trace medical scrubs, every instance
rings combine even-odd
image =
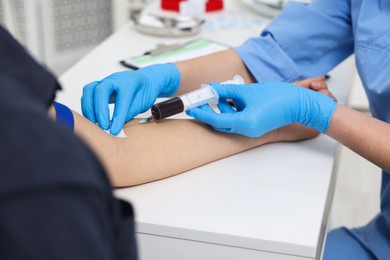
[[[278,80],[291,82],[305,78],[323,75],[353,53],[355,54],[357,68],[369,100],[372,115],[381,120],[390,123],[390,0],[318,0],[308,5],[291,1],[282,13],[257,37],[250,39],[235,49],[257,81],[273,81]],[[334,230],[328,235],[323,259],[390,259],[390,173],[382,172],[381,201],[381,211],[370,223],[363,227],[349,230],[345,228]]]
[[[137,254],[134,233],[133,211],[131,205],[126,202],[118,200],[113,197],[111,186],[104,170],[92,152],[67,128],[54,122],[48,115],[48,108],[52,103],[58,86],[56,78],[35,62],[15,40],[0,26],[0,120],[0,259],[5,260],[61,259],[68,260],[102,260],[137,259]]]

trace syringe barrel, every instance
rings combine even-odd
[[[184,110],[186,110],[204,105],[209,103],[217,105],[219,100],[219,96],[218,94],[210,85],[206,84],[201,84],[201,88],[197,90],[187,93],[183,95],[179,96],[182,100],[184,105]],[[235,75],[232,80],[230,80],[220,83],[223,84],[244,84],[244,82],[242,78],[238,75]]]
[[[200,89],[170,99],[159,103],[154,104],[151,109],[153,120],[160,120],[168,117],[182,112],[186,110],[204,105],[208,103],[218,104],[219,97],[217,92],[208,84],[202,84]],[[243,80],[240,76],[236,75],[233,79],[220,83],[223,84],[244,84]]]
[[[180,96],[179,97],[183,102],[184,106],[184,110],[186,110],[204,105],[210,103],[217,104],[218,102],[219,97],[217,93],[211,86],[206,84],[202,84],[200,89],[190,92]]]

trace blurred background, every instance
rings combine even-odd
[[[151,1],[145,0],[0,0],[0,23],[6,27],[30,52],[33,56],[48,67],[55,73],[59,75],[99,44],[129,20],[132,8],[139,8]]]
[[[59,76],[114,32],[129,22],[131,16],[154,0],[0,0],[0,24],[4,25],[30,52],[38,60]],[[368,162],[345,147],[340,146],[339,164],[336,168],[337,176],[335,195],[329,224],[331,228],[344,225],[350,227],[365,225],[379,210],[380,169]],[[355,70],[347,105],[369,114],[367,102],[363,89],[359,82],[359,78]],[[267,8],[261,8],[256,4],[254,15],[273,17],[275,8],[270,8],[269,2],[273,1],[277,7],[284,1],[265,0],[268,2]],[[240,0],[248,4],[254,4],[255,0]],[[348,62],[353,62],[352,56]]]

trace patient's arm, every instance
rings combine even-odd
[[[192,120],[164,120],[158,123],[139,124],[137,119],[126,125],[124,130],[128,138],[121,139],[110,136],[94,124],[78,114],[74,112],[75,126],[75,131],[96,153],[108,171],[113,186],[128,186],[140,184],[164,178],[192,169],[205,164],[243,151],[267,143],[284,140],[288,141],[304,139],[315,136],[316,132],[300,125],[292,125],[273,132],[257,139],[237,135],[225,134],[214,131],[208,126]]]
[[[172,120],[166,119],[158,123],[139,124],[137,119],[125,124],[124,131],[128,137],[122,139],[110,136],[96,125],[74,111],[75,132],[92,148],[107,170],[113,186],[132,186],[172,176],[222,158],[271,142],[301,140],[316,136],[317,132],[298,124],[289,125],[258,138],[250,138],[239,135],[226,134],[214,131],[208,126],[193,120]],[[55,111],[51,107],[50,112],[51,116],[55,117]]]

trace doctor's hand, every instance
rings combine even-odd
[[[136,71],[125,71],[115,73],[101,80],[90,83],[84,86],[81,102],[83,115],[91,121],[98,124],[104,130],[110,129],[110,133],[114,135],[118,134],[125,123],[140,113],[144,112],[150,108],[158,97],[168,97],[173,95],[178,89],[180,82],[180,73],[175,64],[171,63],[154,65],[142,68]],[[115,105],[111,127],[110,127],[109,102],[116,94]]]
[[[215,83],[211,84],[220,96],[218,107],[222,113],[217,113],[207,105],[189,110],[188,109],[187,114],[201,121],[210,125],[216,129],[223,132],[240,134],[251,137],[257,137],[278,128],[294,123],[300,123],[323,133],[327,131],[331,117],[336,108],[336,101],[328,96],[313,90],[300,87],[292,84],[279,82],[265,82],[245,85],[223,85]],[[232,99],[236,106],[235,110],[225,99]]]
[[[311,89],[316,91],[327,95],[336,100],[335,96],[331,93],[328,87],[326,82],[326,78],[323,76],[319,76],[321,77],[313,78],[309,78],[299,81],[293,82],[294,85],[297,85],[302,87]]]

